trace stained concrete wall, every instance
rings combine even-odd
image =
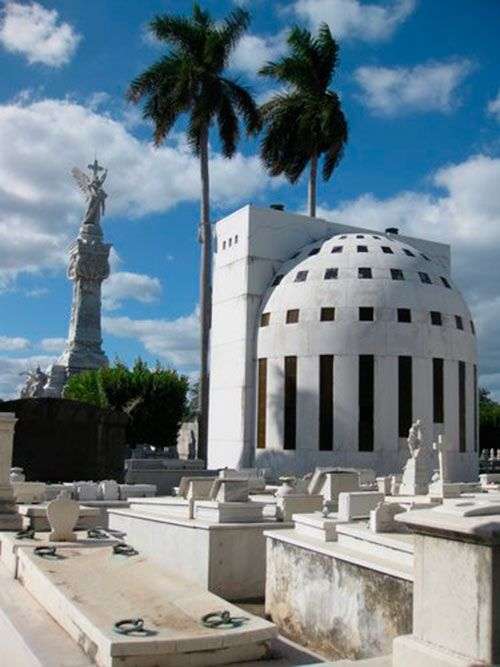
[[[278,626],[282,633],[301,644],[332,658],[345,658],[358,659],[390,654],[392,649],[392,640],[398,635],[410,633],[412,629],[412,582],[362,567],[342,560],[273,539],[267,539],[266,612]]]

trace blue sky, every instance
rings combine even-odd
[[[0,398],[17,394],[21,371],[51,362],[63,349],[71,300],[71,286],[65,275],[66,249],[76,234],[83,203],[68,173],[73,166],[83,167],[97,155],[110,170],[107,184],[109,212],[104,221],[106,239],[114,245],[113,275],[104,288],[104,347],[109,357],[159,359],[193,375],[196,369],[198,268],[198,165],[183,141],[181,124],[161,150],[150,145],[151,129],[123,99],[129,80],[159,57],[163,49],[148,36],[147,23],[157,12],[189,13],[192,3],[185,1],[61,0],[49,2],[10,2],[3,4],[0,22],[0,238]],[[497,0],[439,0],[292,0],[274,3],[252,0],[252,26],[235,51],[230,74],[250,86],[260,101],[273,91],[273,84],[254,75],[262,63],[283,53],[287,29],[297,23],[315,31],[321,20],[327,21],[341,46],[341,62],[333,87],[340,93],[351,131],[344,160],[328,184],[320,184],[318,197],[324,217],[381,229],[394,225],[406,233],[452,243],[454,278],[469,300],[478,328],[481,359],[481,382],[500,396],[500,261],[500,50],[498,43],[500,4]],[[305,206],[305,182],[293,187],[266,176],[258,160],[258,141],[243,140],[233,161],[220,158],[216,134],[211,138],[213,220],[248,202],[265,205],[277,201],[298,212]],[[235,2],[209,0],[202,4],[220,17],[235,6]]]

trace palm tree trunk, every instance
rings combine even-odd
[[[308,187],[308,199],[309,217],[316,217],[316,206],[317,174],[318,158],[316,154],[311,157],[310,172]]]
[[[209,351],[211,308],[211,263],[212,259],[211,246],[211,232],[209,194],[208,138],[208,126],[202,132],[200,152],[201,198],[199,238],[201,246],[200,285],[200,358],[199,411],[198,424],[199,428],[198,441],[198,457],[207,462],[208,425],[209,393]]]

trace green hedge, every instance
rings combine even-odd
[[[104,408],[109,408],[129,413],[129,422],[127,428],[127,444],[133,447],[138,444],[147,444],[159,447],[168,447],[175,446],[179,427],[186,409],[188,387],[188,379],[174,370],[163,366],[159,362],[151,370],[143,360],[138,359],[131,369],[119,360],[112,366],[102,368],[96,371],[86,371],[71,377],[64,391],[64,397],[92,404]]]

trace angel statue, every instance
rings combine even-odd
[[[73,168],[71,172],[79,187],[85,196],[88,203],[86,212],[84,217],[83,224],[93,224],[98,225],[102,216],[105,212],[105,200],[107,196],[106,192],[102,188],[107,175],[107,170],[98,164],[97,158],[93,164],[88,165],[88,169],[93,173],[92,179],[77,167]],[[99,172],[103,172],[100,177]]]

